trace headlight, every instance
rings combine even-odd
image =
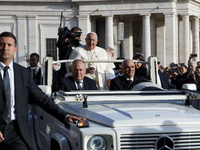
[[[87,144],[88,150],[105,150],[106,148],[106,143],[103,137],[99,136],[94,136],[91,138],[90,139],[88,142],[88,146]]]

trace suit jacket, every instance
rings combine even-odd
[[[37,85],[40,85],[42,82],[42,71],[40,67],[37,72],[33,78],[33,79]],[[31,67],[29,67],[27,68],[31,70]]]
[[[15,63],[13,63],[14,73],[15,94],[15,107],[16,111],[15,112],[16,116],[16,120],[19,126],[19,129],[21,133],[23,138],[30,148],[32,147],[31,140],[31,134],[30,128],[28,124],[28,104],[29,102],[33,102],[55,117],[59,120],[63,122],[64,122],[64,119],[67,114],[54,103],[51,98],[44,94],[40,89],[35,83],[32,78],[30,74],[30,70],[19,65]],[[5,91],[2,79],[0,76],[0,129],[2,132],[3,126],[3,119],[4,107],[6,102],[5,95]]]
[[[64,91],[78,90],[76,87],[75,82],[72,76],[68,76],[70,77],[62,78],[59,84],[59,89],[63,90]],[[97,88],[95,80],[85,77],[84,78],[83,80],[84,90],[98,90],[98,88]]]
[[[119,76],[111,80],[110,89],[111,90],[130,90],[134,87],[133,86],[141,82],[148,82],[150,81],[145,78],[140,76],[135,76],[134,79],[133,83],[130,84],[128,80],[127,80],[125,76]]]
[[[167,74],[163,73],[159,71],[158,70],[159,77],[160,75],[161,87],[164,89],[169,89],[170,87],[170,86]]]
[[[53,73],[53,77],[52,88],[52,92],[55,92],[58,88],[58,82],[60,78],[60,70],[57,70],[57,72],[54,68]]]
[[[146,78],[147,76],[147,69],[144,67],[141,68],[141,67],[137,70],[136,68],[135,70],[135,76],[140,76]]]

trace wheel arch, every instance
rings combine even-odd
[[[59,133],[54,133],[51,138],[51,150],[54,150],[59,147],[59,150],[65,150],[63,149],[67,150],[70,150],[70,147],[68,139],[66,137]]]

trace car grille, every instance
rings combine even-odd
[[[185,149],[189,150],[200,149],[200,133],[199,131],[197,132],[189,132],[171,133],[160,133],[136,134],[121,134],[120,140],[120,144],[121,150],[130,150],[134,149],[141,150],[155,150],[156,145],[158,145],[158,141],[161,137],[165,137],[171,139],[173,143],[173,149],[176,150],[185,150]],[[163,145],[163,147],[168,145],[167,140],[166,142],[162,142],[160,139],[161,142],[159,144]]]

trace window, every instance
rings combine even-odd
[[[57,46],[56,48],[57,39],[49,38],[47,38],[46,41],[46,53],[47,55],[50,54],[54,57],[52,58],[57,58]]]

